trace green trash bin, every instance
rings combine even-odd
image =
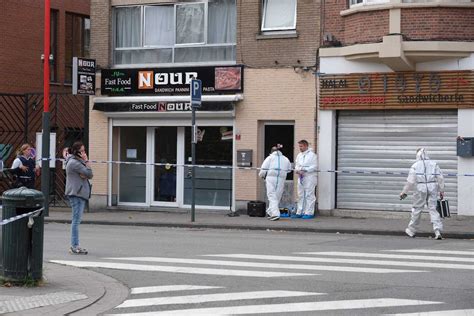
[[[5,280],[16,281],[20,281],[29,278],[39,281],[42,277],[43,253],[44,223],[44,216],[40,212],[40,215],[33,218],[34,222],[31,228],[28,225],[29,218],[28,216],[2,226],[2,254],[3,260],[2,275]],[[2,196],[3,204],[2,220],[43,208],[44,198],[42,192],[24,187],[5,191]]]

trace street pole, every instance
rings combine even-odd
[[[44,210],[43,212],[45,216],[49,216],[49,200],[50,178],[49,158],[50,146],[50,123],[49,100],[50,88],[49,84],[50,78],[49,64],[50,48],[50,0],[44,0],[44,43],[43,76],[44,85],[43,94],[43,98],[44,108],[42,124],[42,158],[41,165],[42,169],[41,174],[41,189],[44,196]]]
[[[192,192],[191,215],[191,222],[195,222],[195,187],[196,183],[195,179],[196,175],[196,145],[198,140],[197,138],[196,115],[196,109],[201,105],[202,91],[202,81],[198,79],[193,78],[190,83],[190,98],[192,113],[192,142],[191,146],[192,162]]]
[[[195,222],[195,179],[196,171],[195,167],[196,161],[196,145],[197,141],[196,124],[196,108],[192,103],[191,108],[192,106],[192,146],[191,150],[192,156],[192,194],[191,215],[191,222]]]

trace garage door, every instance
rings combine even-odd
[[[403,202],[398,199],[406,179],[406,175],[392,175],[376,174],[377,171],[390,172],[407,172],[415,160],[416,148],[425,147],[431,159],[437,161],[444,173],[457,173],[456,143],[457,131],[457,111],[339,111],[338,116],[337,157],[337,170],[360,171],[374,172],[370,174],[337,174],[337,208],[344,209],[364,209],[402,211],[410,211],[411,196]],[[450,203],[451,210],[455,212],[457,203],[457,177],[445,176],[446,195]]]

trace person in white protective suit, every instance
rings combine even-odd
[[[279,149],[283,146],[279,144],[271,148],[271,153],[264,161],[259,172],[259,176],[265,180],[268,202],[269,200],[269,206],[266,211],[268,219],[274,221],[280,219],[280,215],[279,204],[283,193],[285,180],[287,175],[291,170],[291,164],[288,158],[283,155]]]
[[[314,218],[314,210],[316,201],[315,190],[317,182],[317,156],[312,150],[306,140],[302,140],[298,142],[300,152],[296,157],[295,171],[298,176],[298,201],[296,214],[292,214],[292,218],[297,218],[310,219]]]
[[[411,219],[408,226],[405,231],[408,236],[415,237],[421,214],[425,204],[428,208],[436,239],[442,239],[441,233],[443,228],[441,218],[436,208],[438,192],[441,199],[443,198],[445,184],[442,172],[436,162],[430,160],[424,148],[419,148],[416,154],[416,162],[411,166],[406,184],[400,194],[400,199],[406,198],[409,191],[414,190]]]

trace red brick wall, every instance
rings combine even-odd
[[[464,8],[460,9],[456,8],[424,8],[422,9],[403,9],[401,17],[402,27],[402,32],[407,40],[432,40],[455,41],[474,41],[474,9]]]
[[[366,43],[381,42],[383,37],[389,33],[389,10],[384,10],[382,11],[375,11],[361,12],[344,17],[344,45],[349,45],[361,43]]]
[[[0,25],[0,92],[16,93],[35,92],[41,92],[43,85],[43,76],[41,56],[43,48],[44,14],[44,1],[36,0],[3,0],[2,5],[2,21]],[[51,92],[71,92],[71,87],[64,84],[65,18],[65,12],[72,12],[84,15],[89,15],[89,0],[51,0],[51,8],[58,10],[58,54],[56,58],[58,65],[58,84],[51,85]]]
[[[331,33],[335,40],[339,41],[344,44],[344,32],[345,28],[344,19],[340,14],[341,11],[347,9],[347,0],[327,0],[323,5],[322,9],[323,13],[323,22],[322,29],[323,35],[326,33]]]
[[[320,24],[320,0],[299,0],[297,4],[297,21],[296,26],[298,37],[294,38],[262,39],[257,39],[257,35],[260,33],[261,21],[260,1],[237,0],[237,5],[238,15],[237,22],[238,26],[237,35],[237,62],[245,64],[251,67],[276,67],[298,65],[298,59],[301,65],[311,66],[316,64],[316,54],[319,46]]]
[[[338,41],[344,46],[361,43],[370,43],[382,41],[382,37],[388,34],[389,30],[389,10],[376,11],[360,12],[345,16],[340,16],[340,12],[348,8],[347,1],[343,0],[328,0],[324,5],[323,10],[324,14],[323,21],[323,33],[329,33],[333,36],[334,40]],[[324,42],[323,46],[331,46],[330,43]]]

